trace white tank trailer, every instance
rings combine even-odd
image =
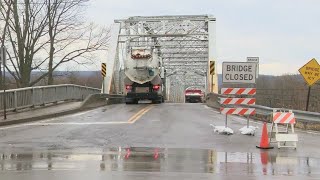
[[[160,103],[164,102],[164,92],[165,70],[163,66],[162,59],[159,55],[158,49],[150,47],[130,47],[130,49],[127,49],[127,56],[124,62],[125,72],[126,78],[125,76],[124,82],[126,90],[126,104],[137,104],[141,100],[150,100],[154,103]]]

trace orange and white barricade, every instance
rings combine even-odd
[[[285,147],[292,147],[296,149],[298,140],[298,136],[295,132],[294,129],[294,125],[296,121],[294,114],[290,109],[290,111],[280,110],[274,109],[271,117],[272,119],[272,126],[270,134],[270,142],[275,142],[278,144],[278,148]],[[285,131],[280,131],[278,127],[278,124],[283,124],[285,127]],[[275,141],[272,141],[272,137],[274,133]],[[291,127],[291,131],[289,130],[289,126]]]

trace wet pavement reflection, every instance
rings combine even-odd
[[[131,147],[133,148],[117,148],[105,149],[97,152],[89,153],[84,153],[76,151],[66,151],[50,150],[43,152],[36,151],[29,153],[20,153],[0,152],[0,171],[26,171],[47,170],[51,171],[64,170],[110,171],[123,172],[170,172],[193,173],[225,174],[257,175],[281,175],[288,176],[301,175],[306,176],[315,175],[319,175],[319,171],[320,159],[311,157],[291,157],[286,153],[277,153],[270,151],[262,151],[259,153],[233,152],[218,152],[214,150],[184,149],[143,148]]]

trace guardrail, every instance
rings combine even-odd
[[[84,100],[87,96],[91,94],[100,93],[101,91],[100,89],[83,86],[68,84],[63,85],[41,86],[16,89],[7,90],[5,95],[6,97],[6,107],[8,111],[13,111],[30,107],[39,106],[47,104],[61,102],[61,101],[80,100]],[[3,108],[4,96],[4,92],[0,90],[0,110],[4,109]]]
[[[294,112],[295,116],[300,122],[305,123],[320,123],[320,113],[316,112],[311,112],[296,110],[291,110]],[[249,107],[256,108],[257,115],[268,116],[270,116],[273,111],[273,109],[280,109],[287,110],[289,109],[281,108],[274,108],[258,105],[249,105],[251,106],[246,106]],[[225,95],[217,94],[212,94],[212,93],[207,96],[207,104],[215,108],[220,108],[219,98],[220,99],[222,97],[226,97]],[[269,120],[269,117],[268,119],[265,120]]]
[[[320,113],[314,112],[310,112],[298,110],[292,110],[295,115],[295,116],[299,121],[306,122],[320,122]],[[250,107],[256,108],[256,110],[257,114],[264,115],[270,115],[273,111],[273,109],[277,109],[288,110],[290,109],[280,108],[272,108],[264,106],[258,105],[251,105]]]

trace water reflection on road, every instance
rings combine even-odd
[[[90,171],[145,172],[170,172],[193,173],[231,174],[252,175],[284,175],[288,176],[295,175],[319,175],[319,169],[320,161],[318,158],[306,157],[291,157],[286,153],[281,154],[270,151],[262,151],[259,153],[233,152],[217,152],[213,150],[185,149],[138,148],[116,148],[106,149],[90,153],[85,153],[75,150],[65,151],[53,150],[42,152],[36,151],[28,153],[14,153],[7,151],[0,152],[0,171],[12,171],[61,170],[86,170]]]

